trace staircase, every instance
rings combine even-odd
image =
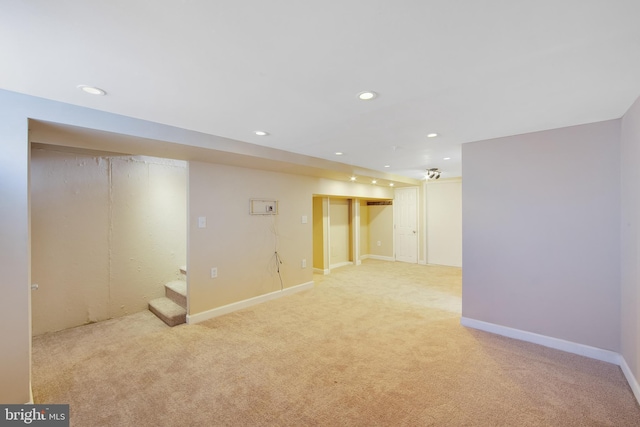
[[[177,280],[165,284],[165,297],[158,298],[150,301],[148,304],[149,310],[171,327],[181,324],[186,323],[187,291],[187,285],[185,280]],[[181,267],[181,272],[184,270]]]

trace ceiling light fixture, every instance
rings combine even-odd
[[[438,133],[430,133],[428,134],[427,135],[428,138],[433,138],[438,136]]]
[[[373,181],[372,179],[372,184],[376,184],[377,182],[378,181],[374,179]]]
[[[394,183],[390,183],[389,186],[393,187],[394,185]]]
[[[427,170],[427,176],[426,174],[427,179],[439,179],[441,175],[441,171],[437,168],[432,168]]]
[[[352,181],[356,181],[356,177],[355,176],[351,176],[350,179]]]
[[[79,85],[76,87],[86,93],[93,95],[97,95],[102,96],[106,95],[106,91],[102,89],[96,87],[85,85]]]
[[[345,153],[341,152],[337,151],[339,152],[335,152],[335,155],[337,156],[341,156]]]
[[[443,160],[449,160],[452,158],[450,157],[447,157],[443,158]]]
[[[268,132],[259,130],[254,131],[255,134],[259,136],[268,136],[269,134]]]
[[[374,99],[379,95],[375,92],[371,91],[364,91],[362,92],[361,92],[357,95],[360,100],[370,100]]]
[[[384,165],[385,168],[390,168],[390,165]]]

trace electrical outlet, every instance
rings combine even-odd
[[[381,246],[381,241],[377,241],[377,246]]]
[[[302,268],[306,268],[306,259],[302,259],[301,266]]]
[[[215,268],[211,268],[211,278],[217,278],[218,273],[217,268],[218,267],[213,267]]]

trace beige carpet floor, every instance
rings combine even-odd
[[[35,403],[70,403],[71,426],[584,426],[640,426],[640,408],[618,366],[460,326],[461,290],[461,269],[367,260],[360,266],[339,268],[327,276],[317,276],[314,289],[200,323],[169,328],[148,312],[36,337],[33,341],[33,388]]]

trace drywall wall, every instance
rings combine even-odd
[[[285,174],[197,162],[189,162],[189,227],[188,260],[190,315],[312,281],[312,221],[302,222],[303,215],[310,219],[313,212],[312,197],[313,179],[308,177],[295,177]],[[278,215],[249,215],[249,201],[254,198],[278,200]],[[206,217],[206,228],[198,228],[198,217]],[[217,268],[217,278],[211,278],[211,268]],[[302,267],[302,259],[307,260],[307,267]]]
[[[322,178],[316,178],[315,183],[316,195],[320,196],[324,195],[332,197],[342,197],[354,199],[376,199],[381,200],[388,199],[393,199],[394,191],[393,187],[386,187],[375,185],[346,181],[341,181]]]
[[[29,144],[27,143],[28,121],[21,106],[6,102],[0,102],[0,143],[2,150],[0,161],[0,268],[3,272],[0,276],[0,289],[2,293],[0,300],[0,340],[2,344],[0,370],[0,401],[4,404],[23,404],[30,401],[30,351],[31,347],[30,276],[29,193]]]
[[[328,246],[324,243],[328,241],[328,223],[329,219],[328,206],[328,198],[324,197],[313,197],[313,268],[320,273],[324,273],[329,270],[328,253]]]
[[[420,264],[428,264],[427,255],[427,235],[428,231],[427,226],[426,193],[427,182],[425,179],[418,189],[418,221],[417,225],[418,229],[417,243],[418,247],[418,257],[417,262]]]
[[[367,201],[363,200],[359,201],[360,209],[359,207],[360,219],[360,230],[359,239],[360,237],[359,245],[360,251],[359,258],[362,259],[366,258],[369,253],[369,210],[367,205]]]
[[[352,261],[351,256],[351,210],[350,208],[351,200],[345,199],[330,198],[329,203],[329,254],[330,268],[338,267],[346,264]]]
[[[462,179],[451,179],[447,180],[429,181],[426,185],[426,219],[427,263],[451,266],[462,267]]]
[[[32,294],[33,334],[37,335],[146,310],[148,301],[164,295],[164,283],[180,278],[179,267],[186,264],[186,162],[146,157],[100,157],[57,150],[53,145],[48,149],[33,149],[31,162],[32,279],[40,288]]]
[[[640,211],[640,97],[622,118],[621,125],[621,204],[622,210],[621,219],[621,353],[635,378],[640,383]]]
[[[391,260],[394,256],[393,223],[393,205],[368,205],[369,217],[369,240],[368,253],[372,258],[387,259]]]
[[[608,350],[619,351],[620,345],[620,206],[620,120],[610,121],[471,143],[463,145],[463,255],[464,265],[462,315],[469,318]]]
[[[361,256],[362,250],[360,246],[361,235],[361,220],[360,203],[358,199],[351,199],[350,202],[351,223],[350,236],[350,259],[354,264],[359,265],[361,262]]]

